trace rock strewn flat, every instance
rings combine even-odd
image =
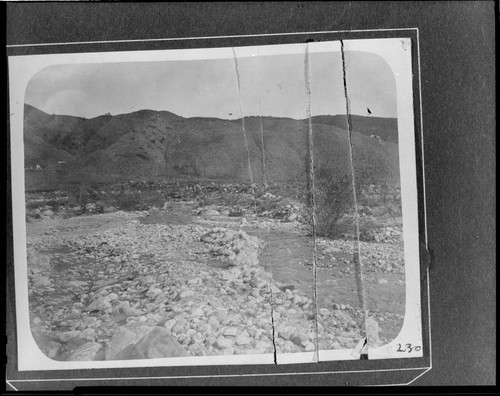
[[[315,338],[311,300],[297,291],[281,290],[271,281],[271,275],[258,266],[259,240],[242,231],[223,228],[207,228],[197,225],[163,225],[141,224],[136,220],[130,220],[118,226],[80,236],[55,234],[32,237],[29,241],[31,281],[30,288],[30,310],[32,329],[46,338],[38,337],[41,349],[52,358],[60,360],[93,360],[174,356],[183,356],[181,349],[191,356],[273,352],[273,329],[271,321],[271,303],[275,309],[275,343],[278,353],[294,352],[310,350]],[[336,334],[333,328],[320,328],[332,338],[326,338],[323,347],[350,347],[359,337],[359,328],[349,322],[353,329],[335,344],[331,342]],[[271,302],[271,287],[275,298]]]

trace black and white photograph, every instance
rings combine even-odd
[[[412,358],[423,356],[422,325],[412,51],[412,40],[399,37],[233,47],[9,56],[9,75],[16,310],[19,370],[58,370],[92,368],[308,363],[343,360]]]

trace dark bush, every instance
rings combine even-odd
[[[229,215],[231,217],[240,217],[244,215],[244,213],[243,209],[239,208],[234,209],[234,208],[230,210]]]
[[[316,235],[331,238],[338,237],[344,233],[344,227],[340,227],[340,221],[345,214],[353,207],[353,191],[351,178],[347,175],[335,175],[332,169],[324,166],[316,171],[314,198],[316,207]]]
[[[142,210],[147,210],[153,207],[157,207],[158,208],[162,207],[166,199],[163,194],[163,193],[155,191],[146,191],[142,192],[137,191],[129,193],[122,193],[116,197],[116,206],[120,209],[125,211]]]
[[[45,201],[29,201],[27,202],[26,203],[26,209],[37,209],[45,206],[46,205]]]
[[[139,194],[135,193],[129,194],[124,193],[126,194],[121,194],[116,197],[116,204],[118,208],[122,210],[127,211],[135,210],[136,207],[139,203]]]

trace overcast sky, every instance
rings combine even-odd
[[[184,117],[213,117],[231,119],[240,118],[237,83],[234,60],[230,59],[83,64],[50,66],[42,70],[31,79],[26,90],[25,102],[49,113],[72,115],[90,118],[106,113],[119,114],[145,109],[166,110]],[[302,119],[306,117],[307,103],[303,54],[237,58],[241,89],[241,106],[243,115],[259,115]],[[346,62],[348,93],[353,114],[367,115],[367,106],[374,116],[385,117],[397,117],[395,77],[385,61],[379,56],[364,52],[346,52]],[[311,91],[311,115],[330,114],[345,114],[345,103],[340,52],[310,53]]]

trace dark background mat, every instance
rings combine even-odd
[[[294,2],[250,3],[17,3],[1,4],[7,15],[7,45],[23,44],[216,36],[375,29],[418,28],[420,40],[425,179],[427,210],[428,242],[432,259],[430,274],[430,293],[432,356],[432,369],[415,381],[412,385],[491,385],[496,383],[496,293],[495,124],[495,28],[496,2]],[[229,385],[332,385],[330,375],[302,375],[270,379],[262,382],[260,378],[244,377],[221,380],[211,379],[190,380],[192,385],[220,385],[224,380]],[[187,48],[200,46],[200,41],[167,43],[163,42],[98,44],[92,48],[102,51],[183,47]],[[11,54],[31,54],[48,52],[49,48],[37,47],[18,47],[7,50]],[[11,261],[11,213],[8,205],[6,223],[8,252],[7,259]],[[82,51],[82,46],[49,47],[51,52]],[[254,44],[269,44],[269,38],[255,38]],[[171,385],[187,385],[186,381],[175,382]],[[210,40],[204,40],[202,46],[211,46]],[[372,383],[377,381],[377,375],[372,374]],[[295,36],[288,42],[299,42]],[[7,184],[7,198],[11,194]]]

